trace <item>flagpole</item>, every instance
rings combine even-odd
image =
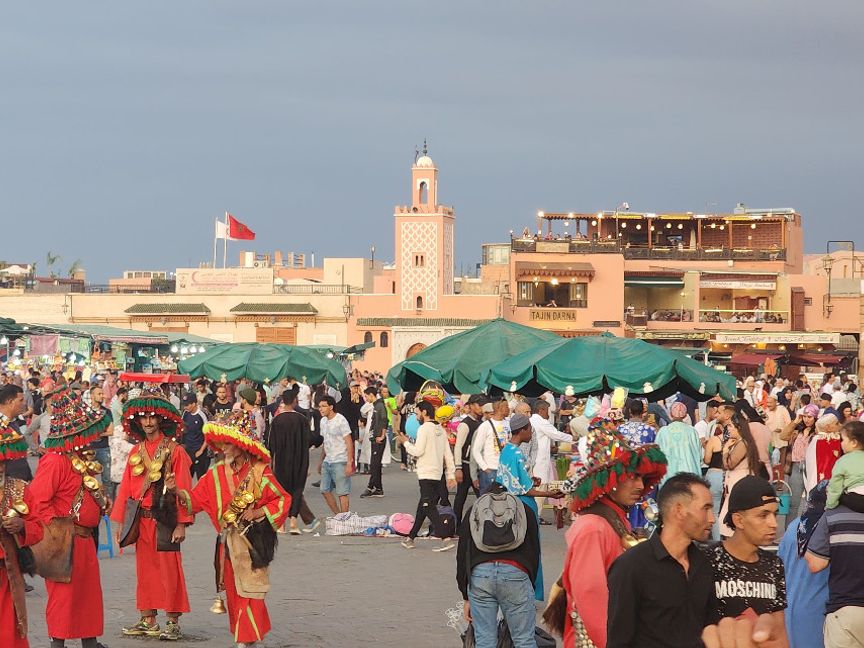
[[[226,235],[224,240],[223,253],[223,269],[227,267],[227,249],[229,238],[229,219],[228,221],[229,212],[225,211],[225,229]]]
[[[216,258],[217,252],[217,244],[218,236],[217,238],[218,228],[218,218],[214,222],[214,232],[213,255],[213,259],[211,267],[215,269]]]

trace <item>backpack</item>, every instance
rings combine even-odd
[[[469,520],[469,527],[473,541],[479,550],[486,553],[499,553],[512,550],[522,545],[527,534],[527,520],[524,506],[520,500],[508,492],[487,492],[478,499],[472,509]]]
[[[453,508],[448,506],[437,505],[438,517],[438,523],[432,530],[432,535],[441,538],[449,538],[454,536],[456,532],[456,516]]]

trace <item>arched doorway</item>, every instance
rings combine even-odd
[[[426,348],[425,344],[419,342],[414,344],[409,347],[406,353],[406,359],[407,359]]]

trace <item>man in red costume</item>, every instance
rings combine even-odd
[[[656,485],[666,472],[666,458],[657,445],[649,444],[633,447],[617,431],[615,421],[596,417],[589,426],[588,445],[583,457],[584,468],[567,482],[563,490],[572,494],[572,511],[578,514],[567,534],[567,553],[560,583],[566,595],[566,610],[563,615],[564,648],[606,647],[608,594],[607,574],[612,562],[628,548],[638,542],[634,536],[628,520],[628,510],[640,500],[644,492]]]
[[[190,457],[178,442],[182,419],[177,409],[158,390],[143,392],[127,401],[124,408],[123,425],[127,435],[141,441],[130,453],[111,516],[116,528],[117,542],[123,546],[135,544],[137,580],[136,602],[142,617],[135,625],[123,628],[123,634],[129,636],[157,637],[163,640],[175,641],[182,638],[179,622],[180,615],[190,610],[179,544],[185,539],[185,526],[192,522],[192,516],[178,503],[175,495],[166,492],[165,475],[173,472],[180,488],[191,488]],[[157,610],[164,610],[168,619],[165,628],[161,629],[156,618]]]
[[[103,634],[103,602],[95,537],[101,517],[109,506],[98,476],[102,469],[93,452],[85,450],[87,445],[100,437],[110,423],[110,417],[84,404],[76,393],[65,387],[52,394],[50,399],[51,429],[43,444],[48,451],[41,460],[33,480],[27,489],[33,503],[34,513],[46,527],[46,537],[50,528],[56,528],[73,523],[71,573],[45,573],[37,562],[37,572],[44,576],[47,590],[46,620],[52,648],[63,648],[67,639],[81,639],[83,648],[96,648],[100,645],[95,638]]]
[[[264,597],[269,588],[268,566],[274,555],[277,531],[287,519],[292,498],[276,480],[269,466],[269,450],[257,439],[255,418],[250,412],[235,411],[206,424],[204,430],[206,442],[216,451],[224,453],[224,460],[211,467],[191,491],[183,490],[170,474],[167,481],[169,491],[179,490],[179,497],[190,513],[206,512],[219,535],[216,552],[217,590],[226,592],[230,631],[239,648],[255,647],[270,630],[271,624]]]
[[[27,441],[17,432],[11,428],[0,428],[0,513],[2,520],[0,527],[0,646],[11,648],[29,648],[27,637],[27,619],[22,569],[18,559],[18,547],[35,544],[42,538],[42,526],[31,512],[33,508],[32,499],[25,488],[26,482],[6,476],[5,462],[27,457]]]

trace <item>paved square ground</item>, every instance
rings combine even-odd
[[[274,628],[262,644],[268,648],[296,647],[411,646],[417,648],[462,645],[456,632],[447,626],[444,610],[462,604],[455,580],[455,550],[443,553],[432,552],[437,540],[418,540],[416,550],[402,549],[399,538],[325,537],[322,522],[320,537],[280,535],[276,558],[271,566],[271,590],[266,599]],[[228,632],[227,615],[213,615],[209,610],[214,598],[213,550],[215,533],[210,523],[202,514],[188,531],[182,550],[192,612],[180,619],[186,639],[176,644],[226,648],[234,645]],[[105,608],[105,633],[101,641],[111,648],[140,648],[145,644],[167,645],[157,640],[121,637],[120,627],[137,621],[135,606],[135,561],[133,551],[110,559],[103,552],[100,562]],[[401,471],[395,462],[384,470],[385,498],[359,499],[368,478],[359,474],[353,478],[351,508],[362,515],[415,511],[419,492],[415,474]],[[560,573],[565,548],[564,531],[545,525],[541,530],[546,591]],[[48,645],[44,615],[46,598],[43,580],[35,579],[35,590],[27,595],[31,647],[40,648]],[[323,517],[327,509],[317,489],[307,485],[306,495],[313,512]],[[314,470],[309,482],[318,480]],[[77,640],[66,645],[79,646]]]

